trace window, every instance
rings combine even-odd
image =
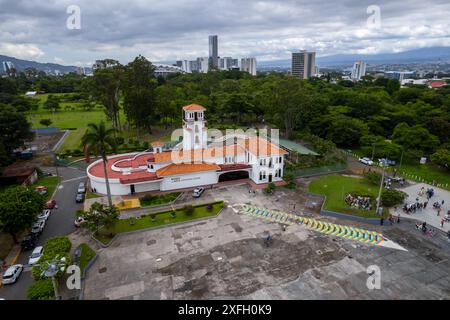
[[[198,125],[195,125],[195,133],[198,133],[199,131]]]
[[[199,143],[199,138],[197,135],[195,138],[195,144],[199,144],[200,142]]]

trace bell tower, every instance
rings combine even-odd
[[[207,148],[207,132],[206,121],[204,117],[204,111],[206,110],[203,106],[195,104],[191,104],[183,107],[183,150],[202,149]]]

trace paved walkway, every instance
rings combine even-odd
[[[406,203],[415,203],[418,196],[420,202],[422,203],[427,201],[426,195],[420,196],[419,193],[422,187],[426,188],[433,188],[435,192],[433,197],[429,201],[426,209],[416,211],[415,213],[409,214],[404,213],[400,205],[397,210],[391,208],[391,213],[395,215],[401,214],[399,215],[402,217],[414,219],[421,222],[425,221],[427,224],[446,232],[450,231],[450,222],[445,222],[443,227],[440,226],[441,221],[449,209],[450,211],[450,192],[424,183],[417,183],[400,190],[402,190],[408,194],[408,198],[406,199]],[[440,204],[443,199],[445,204],[443,205],[439,216],[437,216],[437,211],[433,207],[433,202],[439,202]]]

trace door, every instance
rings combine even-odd
[[[268,178],[268,182],[271,183],[272,181],[272,174],[269,174]]]
[[[132,183],[132,185],[130,185],[130,189],[132,195],[133,194],[135,193],[135,187]]]

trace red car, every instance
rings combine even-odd
[[[44,209],[54,209],[56,205],[56,201],[54,200],[49,200],[49,202],[48,200],[44,206]]]

